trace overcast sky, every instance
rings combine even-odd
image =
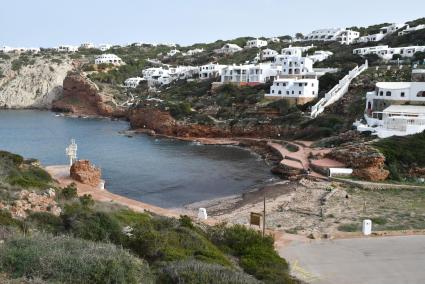
[[[60,44],[79,44],[83,42],[103,43],[158,42],[173,42],[181,44],[189,44],[199,42],[210,42],[219,39],[230,39],[241,36],[267,36],[292,35],[298,32],[307,33],[314,29],[336,27],[363,26],[385,22],[403,22],[425,16],[425,0],[396,1],[392,0],[358,0],[354,1],[338,0],[298,0],[294,1],[280,0],[123,0],[116,1],[100,0],[74,0],[70,1],[54,0],[10,0],[12,1],[0,0],[0,45],[34,47],[51,47]]]

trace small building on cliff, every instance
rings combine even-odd
[[[139,77],[135,77],[133,78],[129,78],[124,81],[124,86],[128,88],[136,88],[140,83],[141,82],[145,80],[144,78]]]

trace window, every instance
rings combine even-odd
[[[380,91],[379,95],[382,96],[383,96],[383,91]]]
[[[386,94],[386,96],[391,96],[391,92],[389,91],[387,91]]]
[[[294,94],[294,91],[292,89],[292,94]]]
[[[301,95],[301,93],[303,92],[299,91],[299,95]]]
[[[276,91],[272,90],[272,94],[276,93],[274,92]]]
[[[400,95],[402,96],[400,97],[405,97],[405,93],[403,92],[402,91]]]
[[[289,91],[286,92],[288,96],[290,93]]]
[[[286,83],[282,83],[282,84],[285,88],[286,84]]]
[[[425,91],[421,91],[417,93],[417,97],[425,97]]]
[[[279,90],[278,93],[280,96],[282,94],[281,90]]]
[[[302,87],[304,85],[301,83],[299,83],[299,87]]]

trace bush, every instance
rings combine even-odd
[[[25,277],[32,278],[40,278],[49,282],[74,283],[152,283],[152,279],[148,265],[143,261],[134,257],[126,251],[111,244],[102,244],[71,238],[66,236],[56,237],[39,235],[27,238],[23,237],[17,237],[7,240],[4,245],[0,246],[0,270],[8,274],[13,278]]]
[[[29,166],[22,169],[15,171],[9,176],[7,180],[11,185],[15,185],[20,186],[26,188],[34,187],[35,188],[44,188],[48,187],[50,182],[52,182],[52,178],[44,169],[34,166]]]
[[[289,275],[289,267],[286,261],[278,255],[274,248],[274,239],[270,236],[263,237],[259,232],[245,227],[241,225],[236,225],[228,228],[224,226],[217,226],[213,228],[210,233],[212,239],[215,244],[221,247],[233,255],[237,256],[240,260],[239,262],[244,271],[255,276],[258,279],[266,281],[264,282],[274,283],[278,282],[283,283],[289,283],[293,281]]]
[[[111,241],[118,244],[120,243],[123,236],[121,227],[117,219],[115,219],[113,215],[102,212],[94,212],[89,208],[77,203],[65,206],[64,212],[61,216],[65,230],[76,237],[94,241]]]
[[[166,265],[161,271],[159,282],[162,283],[191,283],[195,284],[212,283],[230,283],[239,284],[261,283],[254,278],[242,272],[235,271],[231,269],[215,264],[210,264],[193,260],[188,260],[186,261],[172,262]]]
[[[60,197],[64,199],[69,200],[74,198],[77,197],[77,190],[76,185],[75,183],[71,183],[71,184],[64,188],[60,191]]]

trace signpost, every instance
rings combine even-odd
[[[251,212],[250,215],[250,225],[255,225],[259,227],[261,227],[261,220],[263,217],[262,228],[262,232],[263,238],[265,235],[265,231],[266,213],[266,199],[264,195],[263,204],[263,214],[259,213]]]

